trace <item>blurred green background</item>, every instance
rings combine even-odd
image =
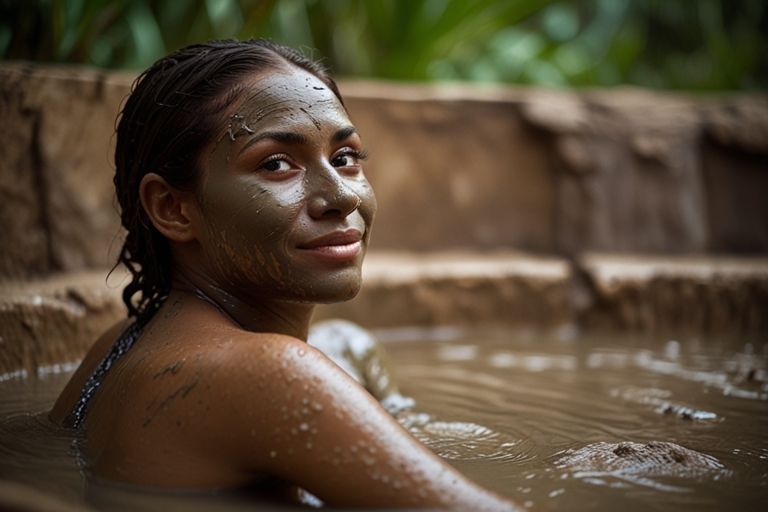
[[[0,0],[0,58],[48,62],[77,63],[108,68],[141,69],[181,46],[210,39],[264,37],[299,48],[317,58],[323,58],[336,76],[428,81],[457,80],[573,87],[631,84],[655,88],[706,91],[764,89],[768,86],[768,1],[762,0],[357,0]]]

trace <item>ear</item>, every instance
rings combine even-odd
[[[143,177],[140,186],[140,198],[145,211],[155,228],[162,234],[170,240],[180,242],[187,242],[196,238],[196,232],[193,225],[191,209],[195,207],[193,194],[178,191],[170,185],[160,176],[154,173],[149,173]]]

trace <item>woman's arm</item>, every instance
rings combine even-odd
[[[514,504],[475,484],[430,451],[407,432],[357,383],[317,350],[298,340],[278,335],[260,335],[261,341],[233,358],[226,357],[212,386],[225,385],[230,390],[222,395],[213,391],[212,396],[226,396],[216,404],[216,414],[209,416],[221,422],[222,455],[227,457],[244,472],[267,473],[278,476],[305,488],[328,504],[340,506],[446,508],[466,510],[517,510]]]

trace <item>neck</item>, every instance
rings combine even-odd
[[[315,305],[264,298],[244,300],[226,291],[206,275],[189,267],[182,266],[174,274],[172,287],[176,290],[193,295],[198,299],[206,301],[215,306],[236,325],[250,332],[275,333],[291,336],[306,341],[311,318]]]

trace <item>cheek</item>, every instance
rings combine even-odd
[[[285,197],[266,189],[256,188],[254,193],[241,208],[226,220],[233,231],[245,246],[263,245],[283,239],[290,231],[301,208],[301,202],[291,197]]]
[[[375,195],[367,180],[362,180],[356,191],[361,200],[360,211],[368,226],[372,225],[377,209],[377,203]]]

